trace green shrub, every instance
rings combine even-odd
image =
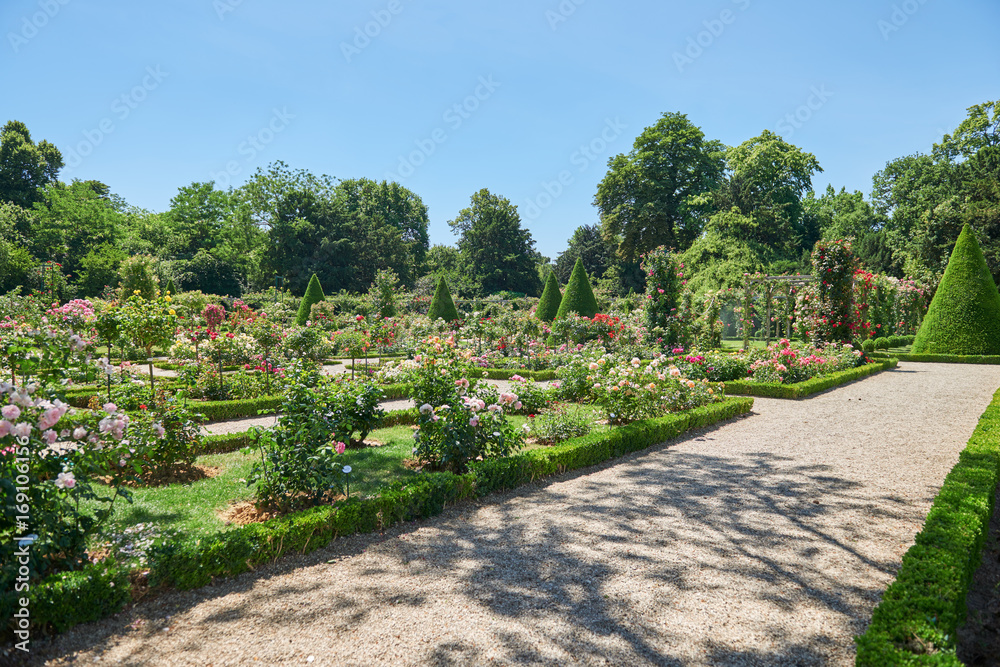
[[[287,372],[288,382],[277,426],[272,429],[253,429],[260,457],[247,479],[247,484],[254,487],[254,495],[257,503],[284,511],[318,504],[331,489],[341,489],[344,479],[337,457],[344,452],[345,442],[335,442],[337,436],[344,436],[338,429],[354,428],[355,424],[347,422],[341,399],[346,395],[341,388],[324,380],[318,370],[295,364]],[[331,404],[337,411],[336,415],[331,408]]]
[[[584,317],[591,318],[598,313],[597,301],[582,261],[582,259],[578,258],[566,287],[556,315],[556,319],[564,317],[571,313],[576,313]]]
[[[309,282],[304,296],[300,304],[296,315],[295,322],[297,326],[304,326],[311,314],[312,306],[317,303],[324,301],[325,297],[317,275],[313,274]]]
[[[1000,427],[1000,390],[981,417],[958,462],[948,475],[928,514],[923,529],[916,537],[914,546],[904,555],[896,579],[886,590],[865,633],[857,638],[857,666],[906,665],[960,665],[954,653],[956,628],[964,622],[966,615],[966,598],[973,576],[981,561],[981,549],[989,529],[1000,468],[1000,444],[996,438]],[[933,653],[927,654],[928,647],[933,647]]]
[[[920,354],[1000,355],[1000,296],[984,257],[970,226],[966,224],[958,238],[945,272],[913,344],[912,353]]]
[[[871,339],[867,339],[862,342],[861,347],[863,351],[867,354],[874,352],[876,348],[876,344],[875,340]]]
[[[556,316],[559,310],[563,296],[559,288],[558,281],[555,276],[554,271],[550,271],[542,294],[540,298],[538,306],[535,312],[535,317],[539,320],[545,322],[551,322]]]
[[[874,345],[875,349],[882,350],[888,350],[890,346],[890,342],[888,338],[884,337],[879,337],[874,340]]]
[[[429,307],[428,316],[431,320],[442,319],[446,322],[452,322],[459,319],[459,315],[451,295],[446,280],[441,276]]]
[[[81,570],[62,572],[45,579],[43,583],[33,584],[28,592],[4,591],[0,596],[0,619],[9,619],[20,609],[19,598],[27,596],[31,618],[31,635],[35,637],[49,631],[62,632],[78,624],[98,620],[119,612],[131,599],[131,586],[124,569],[103,562],[87,564]]]
[[[592,412],[581,406],[575,405],[571,408],[565,404],[557,404],[551,408],[542,410],[530,420],[527,431],[528,435],[534,438],[539,444],[548,445],[556,444],[566,440],[588,434],[593,428],[594,417]]]

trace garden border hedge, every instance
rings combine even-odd
[[[878,361],[855,368],[789,385],[773,383],[758,383],[740,380],[731,381],[724,383],[726,395],[751,395],[761,397],[788,399],[800,399],[822,391],[868,377],[878,372],[896,367],[898,363],[898,359],[893,358],[882,361]]]
[[[891,356],[903,361],[947,363],[962,363],[992,365],[1000,364],[1000,356],[996,355],[965,355],[931,354],[892,353]],[[874,357],[885,358],[883,354],[875,353]]]
[[[259,524],[251,524],[194,541],[169,544],[151,556],[149,579],[150,587],[188,589],[206,585],[216,578],[237,575],[293,552],[306,553],[324,546],[337,537],[385,529],[401,522],[438,515],[448,504],[516,487],[550,475],[595,464],[669,440],[692,428],[701,428],[751,411],[753,398],[739,397],[651,420],[638,421],[607,432],[574,438],[554,447],[533,450],[505,459],[478,462],[468,474],[427,473],[414,480],[394,483],[383,489],[376,498],[350,499],[336,506],[321,506]],[[61,631],[80,623],[96,620],[121,611],[132,591],[126,568],[102,564],[89,566],[79,571],[61,573],[33,585],[29,593],[33,627]],[[16,603],[14,592],[0,593],[0,617],[5,628],[9,625]]]
[[[955,630],[966,618],[966,597],[974,575],[980,563],[982,546],[988,532],[1000,470],[1000,389],[980,419],[958,461],[946,478],[912,547],[904,554],[897,577],[887,588],[865,633],[855,638],[857,645],[856,665],[864,667],[890,665],[961,665],[955,654]],[[927,653],[927,647],[933,647],[939,652]]]

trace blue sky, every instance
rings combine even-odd
[[[47,139],[58,146],[71,166],[60,177],[102,180],[130,203],[156,211],[166,210],[177,188],[199,180],[239,186],[249,174],[275,160],[339,178],[391,178],[418,193],[430,209],[432,243],[455,243],[447,223],[484,186],[516,203],[541,252],[555,259],[576,227],[599,220],[592,199],[610,156],[629,151],[636,136],[665,112],[683,112],[711,138],[734,146],[768,129],[816,156],[825,171],[813,180],[818,190],[830,184],[870,192],[872,175],[895,157],[928,150],[965,117],[969,105],[1000,98],[1000,4],[994,0],[852,0],[819,3],[788,0],[715,0],[708,2],[553,0],[482,3],[441,0],[366,0],[352,3],[246,0],[174,0],[157,4],[120,0],[5,0],[0,10],[1,123],[13,118],[25,122],[35,140]]]

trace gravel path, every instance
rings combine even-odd
[[[53,665],[109,662],[130,665],[478,665],[482,664],[689,665],[853,665],[853,636],[863,631],[874,607],[920,527],[931,502],[1000,382],[1000,366],[901,363],[899,369],[801,401],[756,400],[754,414],[587,471],[523,488],[518,492],[449,508],[442,516],[374,535],[348,537],[310,555],[292,558],[197,591],[170,593],[111,619],[69,631],[44,650]]]

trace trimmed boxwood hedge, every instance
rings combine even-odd
[[[980,419],[958,462],[947,477],[929,512],[923,528],[916,536],[915,543],[904,556],[895,581],[887,588],[866,632],[855,640],[858,648],[856,662],[858,666],[909,665],[961,665],[955,654],[955,630],[965,621],[967,592],[981,560],[981,548],[988,532],[1000,470],[1000,389]],[[926,652],[933,645],[935,653]]]
[[[896,367],[899,362],[895,357],[887,360],[870,363],[863,366],[843,371],[793,384],[761,383],[739,380],[725,382],[725,391],[727,395],[750,395],[764,397],[790,399],[800,399],[819,392],[864,378],[881,371]]]
[[[991,365],[1000,364],[1000,355],[961,355],[939,354],[925,354],[897,353],[893,352],[891,356],[903,361],[945,363],[961,363]],[[882,357],[883,355],[876,354],[875,357]]]
[[[201,413],[204,417],[204,422],[219,421],[238,418],[253,417],[262,414],[272,414],[276,412],[284,400],[284,396],[265,396],[260,398],[220,401],[190,402],[188,405],[190,410],[196,413]]]
[[[323,506],[256,524],[235,528],[199,540],[168,544],[150,555],[150,586],[188,589],[206,585],[216,578],[236,575],[294,552],[304,554],[324,546],[337,537],[384,529],[401,522],[437,515],[449,504],[525,484],[545,476],[598,463],[663,442],[686,431],[750,412],[753,398],[729,398],[724,401],[684,412],[634,423],[606,432],[573,439],[554,447],[529,451],[510,458],[476,463],[465,476],[447,472],[422,474],[415,480],[390,484],[375,497],[364,499],[353,498],[335,506]],[[31,591],[33,624],[37,631],[46,627],[62,631],[73,625],[119,612],[132,591],[123,568],[102,564],[80,572],[64,573],[35,584]],[[14,593],[0,593],[0,616],[6,626],[14,610]]]

